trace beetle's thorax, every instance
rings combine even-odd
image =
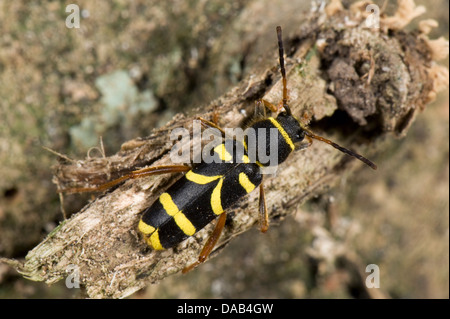
[[[285,161],[291,152],[295,150],[295,144],[301,141],[305,137],[302,129],[297,119],[291,115],[284,113],[280,113],[277,118],[271,117],[256,122],[246,131],[245,140],[245,146],[251,160],[255,160],[261,166],[275,166]]]

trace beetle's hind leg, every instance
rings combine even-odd
[[[262,181],[259,187],[260,188],[259,207],[259,220],[260,230],[263,234],[264,233],[268,230],[269,226],[269,222],[267,208],[263,183]]]
[[[197,261],[183,269],[182,272],[184,274],[190,271],[199,265],[205,262],[215,246],[220,236],[225,225],[226,219],[226,212],[223,212],[220,216],[213,231],[206,242],[199,256]]]
[[[58,190],[59,193],[70,193],[93,192],[98,192],[106,190],[109,188],[129,179],[135,179],[148,176],[155,175],[159,175],[169,173],[187,172],[187,171],[191,170],[191,167],[183,165],[169,165],[165,166],[157,166],[145,168],[138,170],[133,171],[109,182],[97,186],[89,187],[70,188]]]

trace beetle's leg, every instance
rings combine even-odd
[[[260,231],[264,233],[268,230],[269,226],[268,214],[267,209],[265,197],[264,187],[262,181],[259,187],[260,188],[259,207],[259,217]]]
[[[261,100],[265,107],[267,107],[271,112],[276,113],[278,112],[280,108],[277,106],[273,104],[266,100],[262,99]]]
[[[138,170],[133,171],[109,182],[102,184],[98,186],[90,187],[82,188],[84,187],[76,188],[70,188],[66,189],[58,190],[59,193],[73,193],[86,192],[103,191],[126,180],[131,179],[135,179],[147,176],[164,174],[169,173],[186,172],[192,169],[191,167],[183,165],[168,165],[166,166],[158,166],[145,168]]]
[[[217,111],[217,107],[215,106],[214,105],[213,113],[210,121],[205,119],[201,117],[197,117],[196,119],[201,121],[202,122],[201,124],[206,128],[213,128],[217,129],[222,133],[223,137],[225,136],[225,132],[224,131],[219,125],[219,115]]]
[[[214,106],[212,118],[212,122],[216,125],[218,126],[219,122],[219,114],[217,110],[217,108],[218,107]]]
[[[213,231],[209,237],[202,250],[199,256],[197,261],[183,269],[182,272],[184,274],[190,271],[202,263],[206,261],[207,257],[209,256],[216,244],[220,236],[225,225],[226,219],[226,212],[223,212],[219,217]]]
[[[202,125],[207,128],[212,128],[216,129],[220,131],[222,135],[222,137],[225,137],[225,131],[221,128],[215,123],[211,121],[209,121],[200,117],[197,117],[198,120],[200,120]]]
[[[255,105],[254,118],[257,119],[263,118],[264,120],[266,117],[266,109],[264,105],[264,103],[262,99],[259,99],[255,101]]]

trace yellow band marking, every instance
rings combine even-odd
[[[159,238],[159,233],[157,229],[151,236],[150,236],[147,242],[153,249],[158,250],[162,250],[164,249],[161,244]]]
[[[180,211],[181,212],[177,213],[174,217],[175,222],[180,229],[188,236],[192,236],[196,231],[196,229],[186,216]]]
[[[153,233],[156,229],[152,226],[147,224],[141,220],[140,219],[138,226],[139,231],[146,235],[149,235]]]
[[[179,212],[179,210],[175,203],[173,201],[171,197],[168,193],[162,193],[159,199],[163,207],[167,213],[168,215],[173,216]]]
[[[232,158],[231,154],[229,154],[225,147],[225,144],[222,143],[214,148],[214,152],[216,152],[219,156],[219,158],[223,161],[228,162],[232,160]]]
[[[168,193],[164,193],[159,198],[161,203],[167,214],[173,217],[176,224],[185,234],[189,236],[193,235],[196,231],[196,229],[186,216],[181,212],[173,201],[171,197]]]
[[[220,175],[214,176],[207,176],[195,173],[191,170],[185,176],[188,180],[194,182],[194,183],[204,185],[216,180],[220,178],[221,177]]]
[[[248,193],[252,192],[255,188],[256,187],[249,179],[247,175],[243,172],[242,171],[239,175],[239,182],[240,184],[246,191]]]
[[[214,213],[214,214],[219,215],[224,211],[222,207],[221,200],[221,190],[223,183],[223,179],[221,178],[218,183],[216,187],[214,189],[211,196],[211,206]]]
[[[244,154],[242,158],[243,163],[250,163],[250,161],[247,155]]]
[[[277,120],[271,117],[269,117],[269,119],[272,123],[278,130],[292,150],[295,150],[295,146],[287,133]]]

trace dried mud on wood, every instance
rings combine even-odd
[[[376,152],[381,139],[405,134],[416,116],[445,84],[446,70],[435,63],[432,58],[436,51],[424,30],[405,32],[395,22],[405,18],[405,14],[381,19],[381,28],[376,30],[365,28],[366,11],[355,5],[346,10],[333,0],[325,11],[318,10],[308,13],[308,19],[296,28],[294,33],[285,36],[287,56],[287,72],[291,110],[318,132],[369,157]],[[69,266],[74,265],[78,267],[81,285],[85,287],[88,296],[94,298],[123,298],[151,283],[155,283],[177,272],[196,259],[211,229],[210,225],[175,248],[164,251],[151,251],[137,233],[137,224],[142,210],[150,205],[179,175],[130,180],[105,192],[90,202],[78,213],[70,217],[53,230],[43,242],[29,252],[24,262],[1,259],[13,266],[26,278],[51,284],[67,277]],[[134,169],[152,165],[170,165],[169,153],[174,143],[169,137],[172,129],[179,127],[191,128],[196,115],[209,119],[214,111],[218,113],[221,126],[234,127],[245,125],[253,113],[255,99],[263,98],[276,104],[281,98],[281,86],[274,33],[273,53],[263,57],[273,65],[267,69],[254,69],[251,76],[241,81],[236,87],[190,117],[179,114],[171,122],[144,138],[138,138],[124,143],[117,154],[107,157],[63,162],[56,168],[54,180],[60,190],[72,187],[92,187],[118,177]],[[295,153],[281,166],[276,175],[265,179],[266,197],[270,219],[279,219],[296,211],[301,203],[334,185],[341,175],[364,165],[317,141],[307,150]],[[213,255],[218,252],[233,238],[258,224],[257,204],[259,192],[254,192],[236,204]]]

